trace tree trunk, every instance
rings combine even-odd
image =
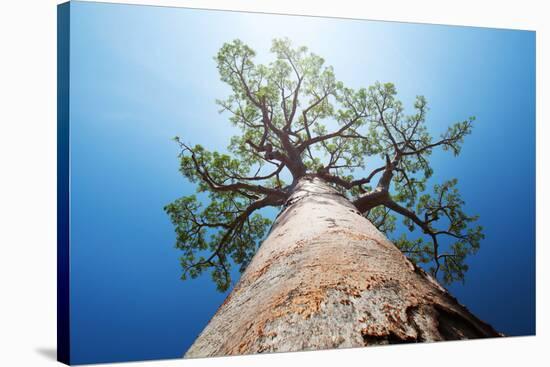
[[[187,352],[184,357],[200,357],[355,347],[395,343],[466,339],[501,336],[494,329],[474,316],[431,277],[414,265],[345,198],[319,178],[305,177],[297,184],[294,192],[272,226],[271,232],[254,257],[234,289]]]

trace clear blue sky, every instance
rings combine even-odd
[[[288,36],[296,45],[306,45],[334,67],[337,78],[352,87],[365,87],[378,80],[394,82],[407,109],[417,94],[425,95],[431,108],[427,122],[436,136],[450,124],[475,114],[478,123],[458,159],[447,153],[433,155],[434,183],[456,176],[469,213],[479,214],[486,236],[477,255],[471,258],[465,284],[454,284],[448,288],[468,309],[509,336],[535,333],[535,36],[534,32],[223,12],[168,8],[73,2],[71,12],[71,270],[71,322],[73,363],[83,363],[181,357],[227,295],[218,293],[208,275],[185,283],[181,279],[173,228],[162,206],[195,190],[178,172],[177,146],[170,140],[176,134],[212,149],[225,149],[230,135],[236,134],[224,115],[219,115],[214,100],[228,95],[228,88],[219,81],[213,57],[222,44],[238,37],[258,51],[259,61],[268,61],[271,39]]]

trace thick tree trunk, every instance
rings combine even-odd
[[[184,357],[199,357],[354,347],[382,344],[495,337],[501,334],[474,316],[432,278],[414,265],[345,198],[319,178],[304,177],[297,185],[287,204],[274,223],[268,238],[263,243],[234,289]]]

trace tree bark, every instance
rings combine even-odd
[[[474,316],[431,277],[413,264],[345,198],[320,178],[306,176],[299,181],[287,203],[275,221],[271,230],[234,289],[185,355],[186,358],[260,353],[265,352],[282,352],[367,346],[381,344],[481,338],[502,336],[490,326]]]

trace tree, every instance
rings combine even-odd
[[[188,352],[186,356],[204,356],[343,347],[400,342],[422,341],[500,336],[493,328],[479,320],[453,298],[437,281],[448,283],[464,279],[467,255],[475,253],[483,237],[482,228],[475,224],[478,218],[465,214],[456,179],[434,185],[430,193],[426,188],[433,172],[429,159],[433,150],[442,149],[459,155],[464,138],[473,131],[474,117],[453,124],[436,140],[426,128],[427,100],[421,96],[416,97],[412,114],[406,114],[393,83],[381,83],[355,90],[337,80],[332,67],[305,47],[294,48],[289,39],[276,39],[270,48],[276,59],[267,65],[254,63],[255,51],[239,40],[224,44],[215,58],[221,79],[231,87],[231,96],[217,102],[242,134],[231,138],[227,154],[209,151],[200,145],[191,145],[178,137],[174,138],[181,148],[181,173],[197,186],[200,197],[194,195],[181,198],[164,207],[175,227],[177,248],[182,251],[183,280],[209,271],[221,292],[231,285],[231,266],[238,266],[243,273],[235,288]],[[260,213],[266,207],[278,207],[279,213],[273,223]],[[396,232],[404,232],[392,242],[387,239]],[[357,171],[369,173],[358,177]]]

